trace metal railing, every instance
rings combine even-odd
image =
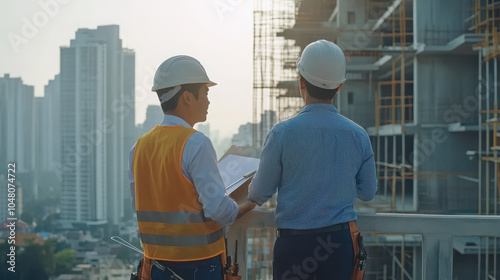
[[[411,234],[421,234],[423,243],[422,258],[422,279],[429,280],[439,279],[444,280],[451,280],[453,269],[453,238],[467,236],[500,237],[500,216],[449,215],[405,214],[358,214],[358,229],[364,233]],[[234,252],[234,241],[238,239],[238,257],[242,279],[247,279],[247,261],[248,255],[246,250],[248,242],[247,229],[252,228],[276,228],[273,211],[254,210],[235,222],[231,227],[228,233],[228,252]]]

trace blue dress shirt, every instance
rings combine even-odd
[[[275,219],[279,228],[294,229],[311,229],[324,227],[357,219],[353,206],[356,197],[364,201],[372,200],[377,190],[377,182],[374,155],[369,137],[364,129],[352,121],[339,114],[335,106],[327,104],[312,104],[303,108],[297,116],[275,125],[267,136],[262,152],[259,168],[249,187],[249,199],[260,206],[278,192]]]
[[[199,195],[199,201],[203,206],[205,216],[215,221],[219,226],[227,226],[232,224],[236,218],[238,213],[238,206],[235,201],[228,197],[225,191],[225,187],[219,171],[215,151],[209,138],[200,132],[195,132],[187,139],[182,155],[181,166],[183,174],[195,187]],[[135,212],[135,188],[133,168],[132,166],[135,147],[135,143],[129,154],[129,169],[128,173],[132,200],[132,205]],[[192,128],[189,124],[181,118],[171,115],[165,115],[160,126],[176,126],[181,125],[188,128]]]

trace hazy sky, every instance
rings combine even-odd
[[[100,25],[116,24],[120,26],[120,36],[124,47],[132,49],[136,52],[136,124],[144,121],[146,109],[149,104],[158,104],[157,95],[151,92],[152,74],[161,63],[170,56],[181,54],[191,55],[199,59],[204,66],[211,80],[219,84],[211,89],[209,97],[211,102],[208,118],[212,128],[221,130],[222,134],[227,136],[236,132],[239,125],[251,121],[252,113],[253,1],[233,0],[150,0],[146,1],[130,0],[25,0],[19,1],[1,0],[0,5],[0,76],[7,72],[13,77],[21,77],[26,84],[35,86],[35,96],[43,96],[43,86],[59,72],[60,46],[68,46],[78,28],[87,28],[94,29]]]

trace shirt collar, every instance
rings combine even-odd
[[[330,104],[318,103],[313,103],[315,104],[310,104],[306,106],[300,110],[299,114],[308,112],[317,111],[328,111],[336,113],[338,113],[337,109],[334,105]]]
[[[177,126],[181,125],[187,128],[192,128],[186,121],[179,117],[172,115],[164,115],[163,119],[160,125],[161,126]]]

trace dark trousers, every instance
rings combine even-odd
[[[212,258],[204,260],[184,262],[178,262],[160,261],[161,264],[169,268],[184,279],[187,280],[223,280],[222,267],[221,256],[217,256]],[[164,272],[153,265],[151,273],[151,280],[169,280],[174,279],[172,273],[166,268]]]
[[[354,265],[354,255],[352,241],[349,229],[337,231],[315,234],[291,236],[282,236],[277,238],[274,248],[273,267],[273,280],[304,280],[308,279],[325,280],[350,280]]]

